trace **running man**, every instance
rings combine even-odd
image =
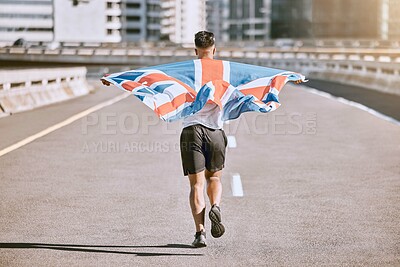
[[[207,194],[210,202],[211,208],[209,212],[209,217],[211,221],[211,235],[216,238],[220,237],[224,234],[225,230],[224,226],[221,222],[221,213],[220,206],[222,190],[221,178],[225,160],[225,154],[227,143],[227,139],[223,129],[222,112],[217,104],[209,102],[198,112],[183,119],[183,129],[180,138],[181,157],[184,175],[189,177],[190,187],[190,192],[189,199],[196,230],[195,239],[192,244],[195,247],[206,247],[205,217],[206,207],[204,193],[204,186],[207,185]],[[208,59],[212,61],[216,50],[214,34],[206,31],[201,31],[195,34],[195,53],[199,59]],[[214,70],[209,70],[211,74]],[[220,78],[216,75],[216,79]]]
[[[183,119],[183,127],[180,139],[180,147],[183,171],[184,175],[189,177],[190,189],[189,200],[196,231],[195,238],[192,244],[195,247],[206,247],[206,239],[205,222],[206,206],[204,192],[205,185],[211,208],[208,215],[211,222],[211,234],[215,239],[220,237],[225,233],[225,228],[221,221],[221,211],[220,206],[222,191],[221,177],[225,162],[225,155],[227,143],[227,138],[224,132],[222,118],[223,112],[218,105],[209,100],[200,111]],[[221,75],[220,71],[213,69],[214,64],[207,64],[212,62],[216,51],[214,34],[206,31],[201,31],[195,34],[195,51],[197,58],[202,60],[202,66],[210,66],[201,69],[206,81],[216,81],[221,80]],[[110,82],[102,79],[103,85],[110,85]],[[301,83],[302,79],[294,82]],[[197,86],[202,86],[205,84],[197,84]]]

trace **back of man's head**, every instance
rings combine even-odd
[[[195,44],[196,48],[205,49],[211,47],[215,44],[215,38],[213,33],[212,32],[204,31],[200,31],[195,34]]]

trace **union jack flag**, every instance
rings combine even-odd
[[[249,111],[264,112],[271,112],[280,106],[278,95],[280,91],[288,81],[305,81],[305,77],[298,73],[252,65],[227,61],[210,59],[197,59],[193,60],[148,67],[112,74],[102,78],[123,90],[131,92],[158,115],[163,121],[174,121],[191,115],[201,110],[207,102],[217,104],[223,112],[222,120],[229,120],[237,118],[243,113]]]

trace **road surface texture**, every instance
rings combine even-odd
[[[235,137],[237,146],[228,148],[226,166],[223,177],[223,201],[221,205],[226,234],[214,240],[209,232],[210,224],[207,217],[208,248],[192,249],[189,244],[193,241],[194,227],[188,202],[188,181],[182,174],[179,150],[180,123],[167,124],[159,121],[153,113],[132,96],[110,105],[0,157],[0,266],[400,266],[400,127],[351,106],[310,93],[303,87],[287,85],[281,95],[282,107],[270,114],[248,113],[224,126],[231,140]],[[0,119],[0,150],[93,106],[121,94],[117,88],[100,87],[92,94],[65,102],[13,115]],[[244,197],[233,196],[232,177],[240,176],[243,187]]]
[[[356,86],[348,85],[326,81],[311,79],[306,85],[328,93],[334,96],[338,97],[342,97],[348,100],[358,103],[362,104],[379,112],[400,121],[400,95],[389,94],[377,91]]]

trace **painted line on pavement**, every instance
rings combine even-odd
[[[91,113],[103,108],[111,105],[131,95],[130,93],[124,93],[120,95],[109,100],[96,105],[88,109],[74,115],[63,121],[45,129],[18,142],[0,151],[0,157],[17,149],[36,140],[37,139],[46,135],[69,124],[86,116]]]
[[[233,174],[231,180],[231,185],[232,195],[238,197],[243,197],[244,193],[243,194],[243,189],[240,174]]]
[[[230,148],[236,148],[237,146],[237,144],[235,136],[229,135],[227,136],[228,146]]]
[[[324,92],[314,88],[307,87],[305,90],[312,93],[326,98],[335,100],[341,103],[351,106],[367,112],[374,116],[392,123],[396,125],[400,126],[400,121],[397,120],[391,117],[381,113],[375,110],[357,102],[352,101],[344,98],[335,96],[331,94]]]

